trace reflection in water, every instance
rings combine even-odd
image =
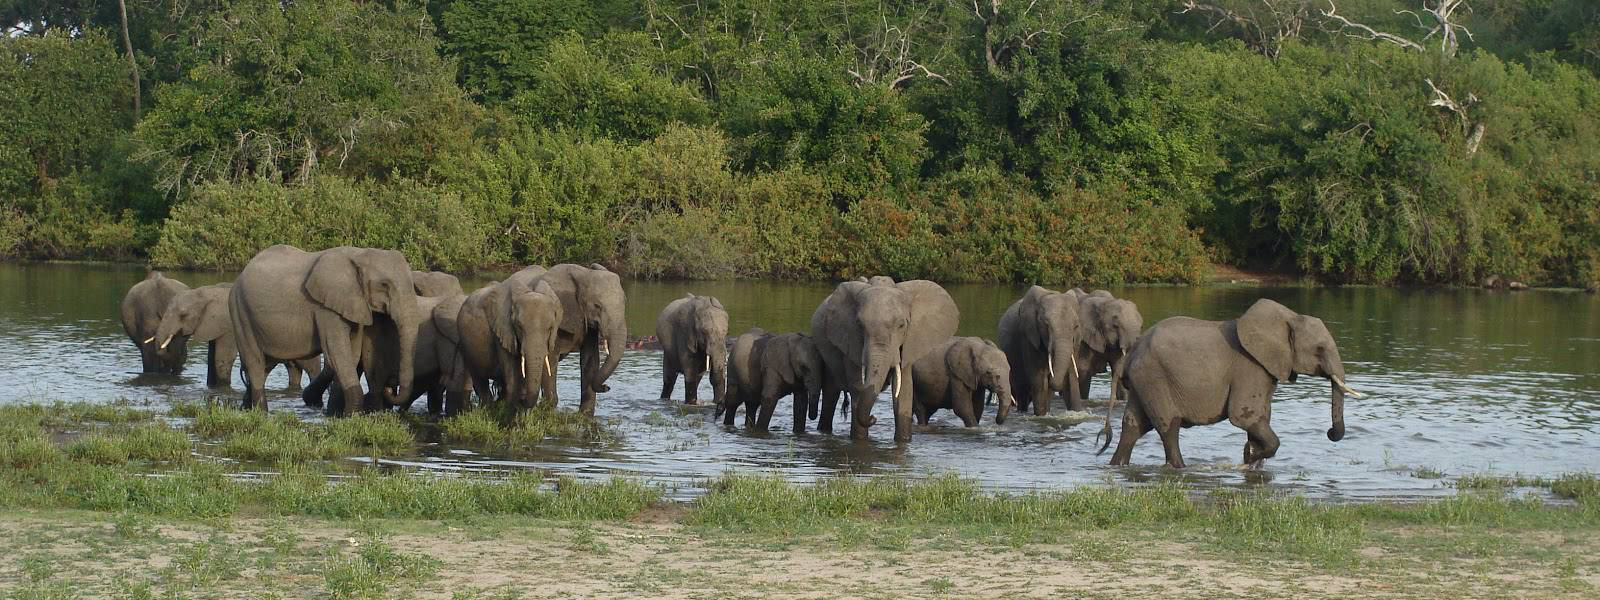
[[[1049,419],[1018,415],[1000,427],[988,420],[970,431],[946,410],[904,448],[891,443],[893,416],[886,397],[876,404],[875,441],[851,442],[842,416],[835,435],[792,435],[784,427],[759,436],[713,422],[709,410],[659,401],[660,353],[628,351],[599,404],[599,416],[615,422],[623,441],[613,445],[553,444],[533,456],[499,457],[438,445],[436,433],[420,457],[382,460],[389,468],[488,473],[534,470],[587,478],[629,473],[666,484],[678,494],[692,495],[703,480],[729,471],[775,473],[799,482],[846,473],[860,476],[959,473],[996,490],[1021,491],[1109,481],[1137,485],[1174,478],[1199,487],[1267,486],[1322,497],[1428,496],[1454,493],[1435,480],[1411,475],[1423,465],[1453,475],[1487,471],[1547,475],[1595,469],[1600,382],[1600,298],[1578,293],[1457,290],[1328,289],[1227,287],[1113,289],[1138,304],[1148,325],[1177,314],[1209,319],[1233,319],[1259,297],[1273,298],[1297,311],[1322,317],[1338,339],[1353,386],[1370,395],[1346,402],[1347,437],[1340,443],[1327,442],[1328,394],[1326,382],[1312,378],[1279,387],[1272,421],[1284,445],[1261,473],[1239,468],[1245,434],[1225,424],[1187,429],[1180,440],[1190,468],[1179,473],[1165,468],[1158,438],[1148,434],[1135,450],[1132,467],[1109,469],[1094,443],[1106,391],[1100,378],[1091,415],[1062,416],[1059,403]],[[192,351],[183,376],[140,376],[138,357],[117,321],[117,306],[124,291],[144,274],[125,267],[72,265],[0,265],[0,402],[105,401],[120,398],[163,403],[176,399],[236,401],[241,389],[215,394],[204,389],[204,350]],[[687,292],[718,296],[730,312],[731,335],[757,325],[775,332],[808,330],[810,313],[832,285],[786,283],[629,282],[629,332],[650,335],[658,309]],[[1025,286],[949,285],[963,315],[959,334],[993,337],[999,316]],[[271,408],[320,418],[282,390],[286,382],[281,369],[268,378]],[[559,367],[562,399],[577,399],[575,356]],[[226,273],[179,273],[178,278],[193,286],[229,280]],[[774,422],[786,422],[790,403],[782,402]]]

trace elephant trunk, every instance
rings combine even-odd
[[[992,388],[997,401],[997,410],[994,422],[998,425],[1004,424],[1009,416],[1011,408],[1016,403],[1008,386],[1004,381]]]
[[[615,323],[605,328],[602,340],[608,351],[605,359],[601,366],[594,374],[594,379],[590,383],[595,389],[601,389],[605,381],[612,375],[619,365],[626,343],[627,332],[626,327],[621,321],[621,316],[617,315]]]
[[[852,399],[856,404],[851,408],[859,417],[857,425],[865,427],[871,425],[870,413],[878,393],[886,383],[892,386],[896,397],[900,392],[897,385],[901,379],[899,353],[896,347],[878,345],[869,343],[862,349],[862,380],[859,388],[852,390]]]
[[[1332,400],[1332,407],[1331,411],[1332,425],[1327,432],[1328,439],[1335,442],[1339,441],[1344,437],[1345,429],[1343,414],[1344,397],[1345,393],[1341,382],[1330,377]]]
[[[1052,342],[1047,359],[1051,368],[1049,373],[1050,377],[1049,385],[1052,391],[1064,391],[1075,378],[1075,362],[1072,356],[1075,345],[1064,339],[1057,339]]]
[[[144,341],[145,345],[157,345],[159,350],[165,351],[173,340],[184,335],[182,331],[181,322],[169,312],[160,322],[153,336]]]
[[[720,405],[725,398],[727,378],[727,354],[725,338],[717,336],[710,339],[705,350],[707,369],[709,373],[713,390],[713,405]]]
[[[396,397],[403,399],[411,398],[414,374],[414,363],[419,325],[416,315],[411,315],[412,318],[396,322],[399,341],[398,347],[399,355],[398,383]]]

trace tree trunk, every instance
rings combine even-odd
[[[132,83],[133,115],[135,124],[140,119],[141,109],[140,86],[140,76],[131,41],[128,24],[126,5],[126,0],[118,0],[121,23],[121,29],[125,50],[129,58],[132,77]]]

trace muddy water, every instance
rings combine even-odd
[[[1078,422],[1102,414],[1046,417],[1017,416],[1004,425],[966,429],[946,410],[907,447],[892,444],[892,414],[886,397],[878,403],[874,442],[856,444],[843,435],[752,434],[712,422],[709,412],[660,401],[660,353],[629,350],[599,402],[599,415],[616,423],[623,440],[614,444],[554,443],[536,457],[495,457],[466,449],[429,445],[421,457],[385,459],[392,464],[439,471],[537,469],[584,478],[626,474],[661,482],[682,495],[694,495],[697,483],[730,470],[778,474],[799,482],[848,472],[865,476],[958,473],[997,490],[1026,490],[1105,482],[1136,484],[1174,476],[1200,487],[1271,487],[1327,498],[1418,497],[1454,493],[1421,472],[1551,475],[1596,469],[1600,454],[1600,298],[1582,293],[1451,290],[1208,288],[1127,288],[1112,291],[1137,303],[1148,325],[1175,314],[1211,319],[1233,318],[1263,295],[1325,320],[1338,339],[1352,385],[1368,397],[1347,402],[1347,437],[1338,444],[1325,439],[1329,416],[1327,384],[1310,378],[1278,388],[1272,421],[1283,446],[1261,473],[1238,468],[1245,435],[1227,424],[1184,430],[1180,440],[1189,468],[1180,473],[1163,468],[1159,439],[1151,433],[1135,449],[1132,468],[1109,468],[1093,451],[1098,422]],[[116,309],[122,295],[144,272],[122,267],[0,264],[0,403],[129,399],[161,405],[176,399],[205,399],[203,348],[191,348],[189,368],[182,377],[140,376],[137,353],[121,331]],[[735,334],[757,324],[771,331],[807,330],[812,309],[832,288],[826,284],[632,282],[627,285],[630,333],[651,334],[659,307],[688,291],[718,296],[731,313]],[[961,335],[993,336],[998,317],[1023,289],[1011,286],[948,286],[962,311]],[[558,367],[564,407],[576,399],[575,356]],[[279,393],[270,406],[317,418],[294,397]],[[191,286],[227,280],[228,274],[177,274]],[[792,404],[781,402],[773,423],[787,423]],[[269,395],[284,386],[279,370],[269,380]],[[1107,392],[1099,379],[1092,397],[1103,404]],[[835,430],[849,431],[842,416]]]

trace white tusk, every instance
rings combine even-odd
[[[144,344],[149,344],[153,342],[156,338],[155,336],[151,336],[142,342]]]
[[[898,393],[901,387],[901,366],[897,364],[894,368],[895,372],[894,388],[892,391],[892,397],[896,399],[898,398]]]
[[[1056,376],[1053,366],[1053,355],[1047,353],[1047,362],[1049,373],[1050,378],[1053,382]]]
[[[600,352],[608,355],[610,354],[607,340],[602,339],[600,342],[599,347]]]
[[[173,336],[169,336],[166,340],[162,342],[159,348],[163,350],[168,346],[173,338]]]
[[[524,356],[520,363],[520,372],[523,379],[527,379],[526,368],[527,358]]]
[[[1364,395],[1350,388],[1339,378],[1331,378],[1335,385],[1345,393],[1350,396],[1358,399],[1363,397]]]
[[[1074,376],[1078,376],[1079,371],[1078,366],[1075,359],[1075,354],[1073,355],[1069,355]]]
[[[709,372],[710,368],[710,355],[708,352],[705,359],[705,365],[704,370]]]
[[[544,359],[544,363],[547,377],[553,377],[553,370],[548,354]]]

